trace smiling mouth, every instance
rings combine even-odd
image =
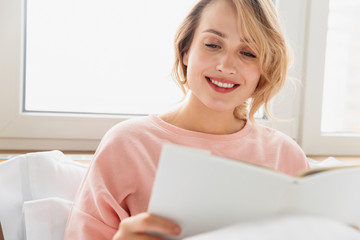
[[[217,87],[225,89],[233,89],[239,86],[239,84],[226,83],[214,80],[208,77],[206,77],[207,81],[208,81]]]

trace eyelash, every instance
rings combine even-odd
[[[242,51],[240,53],[248,57],[255,58],[257,57],[253,54],[248,52]]]
[[[255,58],[257,57],[253,54],[249,52],[241,51],[240,50],[240,54],[241,54],[247,57],[251,58]],[[205,44],[205,46],[212,49],[221,48],[219,45],[215,44],[214,44],[208,43],[210,44]]]
[[[220,48],[220,46],[216,44],[205,44],[206,47],[212,48],[216,49],[214,48]]]

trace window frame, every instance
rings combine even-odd
[[[0,39],[0,55],[5,57],[0,58],[0,84],[7,87],[0,88],[0,150],[46,150],[55,149],[73,151],[94,151],[98,145],[100,140],[107,130],[117,123],[138,116],[114,115],[70,114],[23,112],[23,81],[24,73],[23,69],[25,36],[24,36],[26,0],[2,0],[0,4],[0,10],[7,22],[0,23],[0,34],[7,37]],[[299,123],[301,95],[301,89],[295,90],[289,82],[271,104],[271,108],[275,116],[286,121],[260,120],[262,124],[273,127],[298,140],[299,134]],[[291,44],[301,47],[303,43],[301,39],[303,29],[296,31],[292,30],[294,25],[298,27],[299,8],[289,8],[289,2],[277,0],[277,6],[284,21],[285,25],[286,31],[290,33]],[[290,70],[290,75],[299,78],[303,66],[300,64]],[[302,15],[304,9],[303,0],[294,0],[295,6],[300,7]],[[298,52],[297,59],[301,59],[302,52]]]
[[[321,122],[322,104],[325,64],[326,44],[329,7],[329,0],[324,0],[320,1],[308,1],[308,20],[307,27],[308,29],[306,43],[305,64],[305,84],[302,128],[302,132],[300,142],[302,147],[307,154],[316,155],[360,155],[360,135],[353,134],[346,135],[336,134],[327,134],[321,133]]]

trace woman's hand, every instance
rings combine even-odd
[[[133,239],[140,240],[158,240],[162,239],[162,238],[149,235],[148,232],[153,232],[170,235],[176,236],[181,233],[181,229],[179,225],[169,220],[145,212],[122,220],[119,226],[119,229],[115,235],[114,234],[113,240],[122,240],[124,239],[129,240]]]

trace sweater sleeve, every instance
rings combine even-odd
[[[64,239],[83,239],[90,240],[111,239],[116,232],[120,221],[130,215],[127,205],[127,199],[134,191],[134,183],[129,164],[127,163],[126,154],[122,155],[120,145],[125,145],[110,133],[105,136],[99,146],[90,165],[89,169],[82,182],[75,198],[73,206],[69,215],[65,231]]]

